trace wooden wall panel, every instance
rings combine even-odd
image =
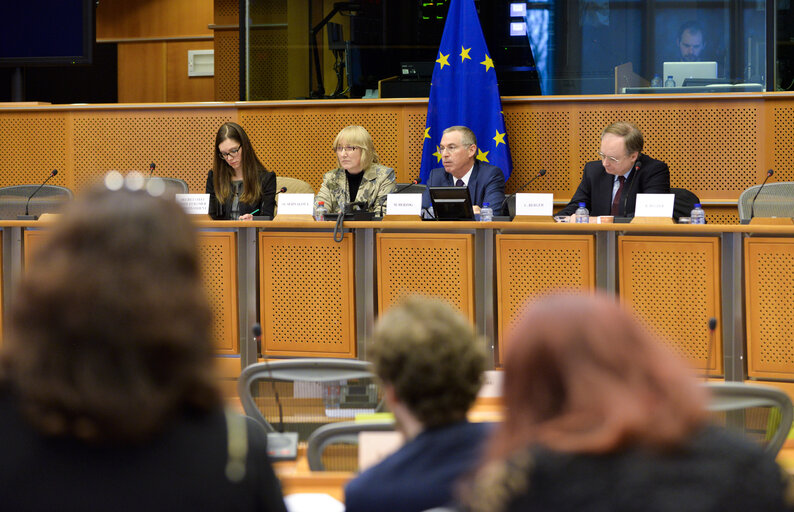
[[[545,293],[555,290],[571,289],[582,290],[593,290],[595,286],[595,244],[593,235],[506,235],[498,234],[495,238],[495,248],[497,268],[497,289],[498,333],[499,364],[502,364],[506,338],[521,316],[529,301]]]
[[[118,97],[120,103],[133,103],[162,102],[166,101],[167,81],[166,42],[159,41],[157,42],[147,42],[125,43],[118,45]]]
[[[199,252],[201,264],[202,276],[208,295],[213,313],[212,337],[215,341],[216,353],[227,355],[239,355],[238,294],[237,256],[236,232],[220,232],[198,231]]]
[[[473,282],[474,274],[473,235],[468,234],[438,233],[377,233],[377,281],[378,311],[383,312],[406,296],[416,294],[443,299],[474,322],[474,299]]]
[[[182,41],[180,42],[168,42],[166,46],[166,88],[165,101],[170,102],[214,101],[214,76],[198,77],[188,77],[188,50],[213,50],[213,41]]]
[[[744,246],[745,254],[745,270],[747,350],[748,376],[754,378],[794,379],[794,348],[791,334],[794,327],[794,311],[791,307],[791,301],[794,288],[794,240],[759,237],[745,238]]]
[[[696,368],[718,374],[722,372],[721,295],[719,237],[683,237],[619,236],[618,241],[619,294],[622,301],[635,311],[640,320]],[[717,318],[718,324],[713,343],[708,328],[708,322],[711,317]]]
[[[69,171],[71,166],[70,155],[72,144],[68,139],[68,126],[66,113],[57,111],[32,113],[23,112],[10,112],[0,113],[0,147],[4,148],[0,153],[0,186],[41,183],[54,168],[60,173],[51,179],[50,183],[69,187]]]
[[[211,36],[211,31],[208,27],[213,18],[213,0],[102,0],[98,5],[96,11],[96,33],[99,41],[139,38],[153,38]]]
[[[330,232],[313,233],[305,232],[260,232],[259,237],[260,298],[260,312],[263,328],[263,350],[266,356],[295,356],[356,357],[354,245],[353,234],[345,234],[342,243],[334,242]]]

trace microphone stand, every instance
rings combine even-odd
[[[761,191],[764,187],[768,179],[774,174],[774,169],[768,170],[765,178],[752,200],[751,204],[750,221],[754,216],[754,206],[755,202]]]
[[[29,215],[29,205],[31,200],[43,187],[48,181],[58,173],[57,169],[54,169],[50,174],[27,199],[25,207],[25,215],[17,215],[17,220],[38,220],[38,215]]]

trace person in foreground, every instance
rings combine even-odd
[[[319,193],[315,197],[315,206],[323,200],[328,213],[339,213],[344,207],[352,202],[361,203],[360,209],[379,214],[384,213],[386,195],[394,191],[395,170],[381,165],[370,134],[364,127],[353,125],[342,129],[334,139],[333,148],[338,160],[339,167],[325,174]]]
[[[268,461],[264,429],[243,417],[224,412],[212,365],[211,310],[202,281],[193,225],[178,204],[140,191],[94,189],[75,199],[35,252],[11,304],[8,329],[0,359],[0,494],[3,510],[50,511],[163,511],[186,510],[285,511],[279,484]]]
[[[476,397],[485,367],[484,342],[479,339],[466,319],[448,305],[437,300],[413,297],[387,311],[378,322],[373,341],[373,360],[377,374],[383,382],[386,404],[394,414],[397,426],[407,441],[400,449],[350,482],[345,489],[346,512],[374,511],[385,512],[404,512],[421,511],[446,504],[451,501],[454,482],[476,462],[488,430],[488,425],[467,422],[466,414]]]
[[[272,217],[275,209],[276,177],[274,173],[266,170],[256,154],[246,133],[240,125],[228,121],[220,127],[216,135],[213,168],[208,174],[206,185],[206,193],[210,195],[210,204],[209,213],[212,218],[218,220],[252,220],[254,215]]]
[[[486,455],[467,488],[460,486],[463,511],[553,511],[744,512],[772,512],[792,509],[783,501],[787,483],[779,466],[756,445],[708,423],[705,389],[680,359],[656,339],[613,299],[605,296],[552,295],[530,305],[509,338],[505,356],[504,393],[505,418],[489,441]]]
[[[505,199],[505,181],[503,171],[497,167],[476,159],[477,151],[477,143],[475,134],[471,129],[465,126],[454,126],[444,129],[438,150],[444,167],[431,170],[427,183],[427,187],[452,186],[468,186],[475,213],[479,213],[480,206],[489,203],[495,214],[499,215]],[[425,191],[423,199],[423,208],[428,208],[431,204],[429,191]]]
[[[667,164],[641,153],[644,143],[641,131],[633,124],[626,122],[616,122],[606,127],[601,134],[601,142],[598,154],[600,161],[588,162],[584,167],[582,179],[570,202],[557,215],[573,215],[581,202],[585,202],[591,216],[611,215],[618,217],[634,217],[637,193],[670,194],[670,173]]]

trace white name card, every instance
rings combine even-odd
[[[386,201],[386,215],[407,215],[420,216],[422,207],[422,194],[388,194]]]
[[[518,193],[516,196],[516,216],[524,215],[529,216],[544,216],[551,217],[553,214],[553,194],[549,193]]]
[[[478,393],[478,397],[503,397],[503,371],[492,370],[490,371],[485,371],[483,375],[483,383]]]
[[[208,214],[209,210],[210,194],[175,194],[175,199],[178,204],[180,204],[187,214]]]
[[[283,193],[278,195],[278,215],[308,215],[313,216],[314,212],[314,194],[285,194]]]
[[[637,194],[636,198],[635,217],[665,217],[669,218],[673,216],[674,200],[674,194]]]

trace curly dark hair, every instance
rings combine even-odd
[[[479,338],[466,318],[442,301],[412,296],[386,312],[380,319],[374,333],[372,359],[378,375],[384,382],[393,386],[396,394],[427,429],[463,420],[475,399],[482,382],[482,376],[485,366],[484,340]]]
[[[211,311],[201,278],[194,226],[178,204],[140,191],[109,191],[103,187],[90,190],[73,202],[33,256],[11,305],[9,332],[1,362],[3,379],[19,393],[24,415],[44,434],[74,437],[94,442],[143,440],[159,430],[180,410],[208,411],[221,405],[212,364]]]

